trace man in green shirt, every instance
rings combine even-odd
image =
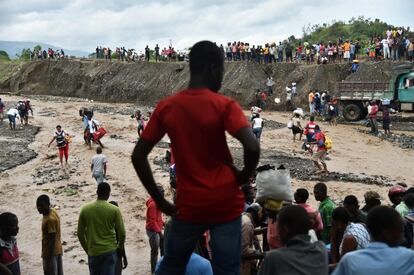
[[[322,220],[323,224],[323,229],[321,235],[321,240],[326,243],[330,243],[330,234],[332,219],[332,213],[334,209],[336,206],[332,200],[327,196],[327,186],[323,183],[319,182],[321,183],[317,183],[314,187],[314,195],[316,200],[321,202],[318,209],[321,215]]]
[[[80,242],[88,257],[89,270],[91,275],[100,274],[115,275],[115,271],[117,258],[117,254],[121,251],[125,241],[125,231],[122,216],[119,208],[107,202],[109,198],[111,189],[108,183],[104,182],[98,185],[97,194],[97,200],[82,207],[79,218],[77,234]]]

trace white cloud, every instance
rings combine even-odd
[[[157,43],[161,46],[167,46],[171,38],[176,49],[190,46],[195,42],[202,39],[209,39],[223,44],[229,41],[248,41],[254,44],[279,41],[291,35],[300,36],[304,25],[328,22],[335,20],[345,20],[362,15],[373,18],[378,18],[390,24],[414,27],[411,12],[414,7],[414,2],[410,0],[375,0],[362,1],[355,5],[352,1],[330,0],[309,1],[303,0],[241,0],[237,1],[213,0],[188,1],[184,0],[160,0],[156,1],[132,0],[103,1],[93,0],[55,1],[47,0],[0,0],[0,40],[39,41],[62,46],[66,48],[93,51],[97,44],[112,47],[123,45],[130,48],[143,49],[147,44],[152,47]]]

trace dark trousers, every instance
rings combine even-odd
[[[376,120],[376,118],[370,118],[371,133],[378,134],[377,118]]]
[[[155,268],[158,260],[158,256],[159,250],[162,257],[164,254],[163,241],[163,237],[162,233],[158,233],[150,230],[147,230],[147,235],[149,239],[149,241],[151,252],[151,260],[150,258],[151,264],[151,272],[153,273],[155,272]]]

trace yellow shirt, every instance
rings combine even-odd
[[[49,253],[49,240],[48,235],[54,233],[55,235],[54,256],[60,255],[62,254],[61,231],[60,223],[60,219],[55,209],[52,208],[49,214],[45,216],[43,216],[42,223],[42,258],[46,257]]]
[[[314,100],[314,96],[315,98],[314,93],[310,93],[309,96],[309,101],[311,104]]]
[[[350,43],[345,42],[343,46],[345,52],[346,51],[350,51]]]

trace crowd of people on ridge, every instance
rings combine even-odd
[[[358,199],[352,194],[345,197],[342,202],[335,202],[329,197],[328,186],[320,181],[314,185],[313,194],[320,203],[317,210],[308,204],[309,191],[303,188],[295,190],[293,201],[272,200],[256,203],[254,179],[260,157],[260,134],[254,131],[255,125],[264,126],[256,109],[252,123],[247,120],[240,105],[234,100],[219,94],[224,75],[224,57],[220,48],[208,40],[194,44],[190,53],[190,80],[188,88],[159,102],[156,108],[141,131],[138,124],[139,139],[130,158],[137,175],[151,197],[147,202],[146,228],[151,248],[151,272],[157,275],[195,274],[216,275],[240,274],[244,275],[305,274],[362,274],[366,275],[389,274],[414,274],[413,228],[414,222],[414,189],[398,185],[391,186],[388,193],[392,206],[381,206],[381,196],[372,190],[364,193],[365,206],[360,209]],[[77,230],[78,240],[87,255],[90,274],[120,274],[128,264],[125,249],[126,232],[121,212],[116,202],[108,202],[112,190],[104,176],[93,172],[97,184],[96,199],[80,209]],[[41,194],[36,201],[37,210],[42,216],[42,255],[44,274],[63,274],[61,221],[57,211],[51,208],[50,197]],[[10,212],[0,213],[0,271],[5,274],[20,275],[19,252],[16,239],[19,229],[17,216]],[[166,133],[170,139],[171,155],[169,162],[175,166],[171,187],[174,191],[173,202],[167,199],[163,188],[156,183],[148,160],[149,154]],[[317,150],[312,159],[321,172],[328,172],[325,164],[320,162],[326,153],[326,139],[318,126],[311,120],[305,128],[313,129],[312,143]],[[235,167],[226,139],[226,131],[241,144],[244,153],[243,168]],[[88,143],[94,123],[92,115],[83,109],[81,115],[85,125],[85,142]],[[100,156],[92,159],[91,171],[98,165],[101,173],[106,173],[106,158]],[[97,155],[102,154],[102,143],[98,144]],[[54,136],[58,147],[63,138]],[[162,213],[170,217],[164,224]],[[315,106],[312,113],[323,112]],[[135,114],[137,121],[141,122],[141,116]],[[158,260],[159,249],[162,258]]]
[[[113,58],[119,61],[135,62],[140,61],[145,61],[149,62],[152,58],[155,62],[166,61],[185,61],[187,56],[186,51],[181,51],[177,52],[172,46],[166,47],[165,46],[162,50],[157,43],[154,49],[150,49],[148,45],[145,47],[144,51],[140,51],[138,52],[134,49],[127,49],[123,46],[124,47],[116,47],[115,52],[114,52],[108,47],[97,46],[95,50],[95,57],[98,59],[103,59],[110,62]]]
[[[37,49],[35,48],[34,50],[30,50],[30,59],[33,60],[39,60],[54,59],[59,60],[57,59],[62,59],[66,58],[65,53],[63,49],[57,50],[51,49],[53,48],[48,48],[48,50],[44,49],[42,52],[42,49]]]

